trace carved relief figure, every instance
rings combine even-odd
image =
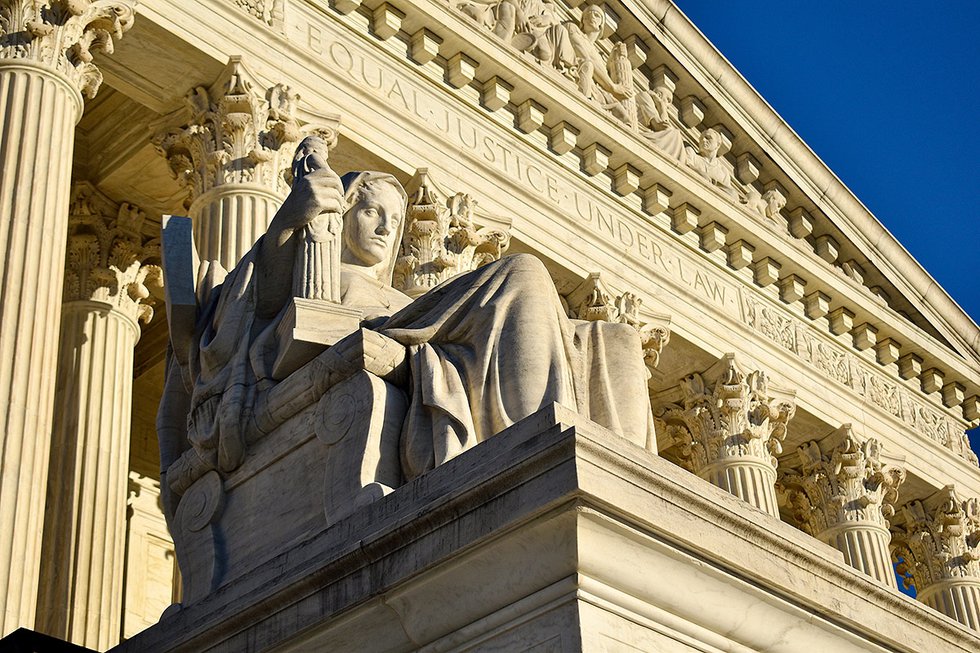
[[[686,164],[707,180],[714,186],[732,198],[736,197],[731,171],[719,154],[722,143],[721,135],[714,128],[708,128],[701,133],[697,153],[688,148],[685,159]]]
[[[609,61],[605,61],[596,44],[607,28],[604,13],[598,5],[588,5],[583,10],[579,22],[570,21],[549,32],[555,54],[555,66],[576,80],[579,90],[588,98],[597,102],[619,119],[632,125],[636,119],[636,113],[634,97],[635,92],[631,76],[632,67],[626,58],[624,46],[614,49]],[[623,62],[628,69],[628,73],[621,67]]]
[[[636,95],[636,99],[640,131],[643,136],[652,142],[655,147],[676,160],[681,161],[684,157],[684,140],[680,129],[671,124],[669,109],[673,101],[673,94],[666,86],[658,85],[650,91],[641,91]]]
[[[265,233],[218,287],[201,289],[205,299],[183,378],[193,379],[187,440],[205,462],[228,473],[244,462],[246,437],[255,405],[282,381],[272,372],[277,350],[277,330],[293,297],[295,260],[302,250],[304,229],[320,215],[342,212],[341,305],[360,311],[362,328],[324,352],[334,361],[347,361],[352,368],[366,359],[388,358],[407,371],[408,408],[400,440],[402,473],[408,480],[442,463],[545,406],[557,402],[573,408],[643,447],[650,442],[650,415],[640,334],[627,324],[569,321],[547,272],[537,258],[527,255],[510,256],[444,283],[413,301],[390,285],[405,218],[406,194],[394,176],[376,172],[349,173],[342,178],[301,149],[302,165],[295,166],[292,190]],[[320,395],[336,380],[312,379]]]
[[[778,190],[771,189],[760,195],[758,191],[750,185],[743,202],[749,209],[770,220],[774,220],[779,216],[781,211],[786,206],[786,199]]]
[[[492,31],[501,39],[522,52],[527,52],[542,63],[550,63],[554,56],[552,44],[547,37],[547,31],[560,24],[554,4],[545,0],[465,0],[457,5],[459,10],[484,27]]]

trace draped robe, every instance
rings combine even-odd
[[[355,269],[346,270],[342,303],[363,309],[372,328],[407,347],[410,368],[409,405],[400,444],[404,477],[411,479],[450,459],[541,408],[555,402],[574,409],[641,446],[651,446],[653,436],[645,368],[638,332],[626,324],[568,320],[545,266],[532,255],[510,256],[450,280],[413,301],[389,286]],[[208,296],[198,327],[198,352],[192,352],[190,367],[194,384],[188,428],[188,442],[225,472],[236,468],[244,459],[243,427],[257,398],[276,383],[271,371],[276,352],[275,330],[286,309],[270,320],[255,314],[255,255],[261,240]]]

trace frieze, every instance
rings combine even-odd
[[[861,358],[849,352],[842,345],[819,338],[807,325],[775,306],[766,303],[740,288],[741,319],[746,325],[781,347],[791,352],[826,376],[850,388],[869,402],[902,421],[910,428],[975,464],[979,461],[969,446],[964,429],[958,427],[946,416],[923,405],[902,384],[883,375]]]

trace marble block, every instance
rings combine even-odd
[[[189,651],[706,651],[975,651],[980,641],[974,632],[845,565],[839,552],[557,404],[549,406],[442,465],[336,521],[262,553],[263,560],[208,595],[113,649],[118,652]],[[269,501],[280,525],[292,524],[296,493]],[[240,513],[237,537],[267,538],[271,527],[248,523],[247,513]],[[293,474],[286,484],[303,488],[301,474]],[[226,511],[237,501],[231,489]]]
[[[273,366],[273,374],[275,379],[283,379],[340,339],[357,330],[362,318],[362,312],[358,309],[327,301],[293,297],[287,306],[285,315],[275,330],[279,345],[278,354]]]

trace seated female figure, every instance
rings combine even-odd
[[[401,237],[406,201],[404,190],[393,176],[375,172],[351,173],[341,181],[328,167],[314,164],[311,172],[297,181],[266,233],[235,268],[210,302],[193,371],[195,380],[188,440],[197,447],[217,447],[220,466],[236,468],[244,454],[244,443],[234,443],[234,433],[259,396],[277,382],[270,373],[276,341],[273,335],[291,298],[293,264],[304,226],[323,212],[343,212],[341,303],[361,310],[367,326],[406,349],[410,371],[408,388],[409,407],[401,438],[402,468],[408,480],[446,461],[552,402],[564,404],[645,448],[653,445],[645,367],[638,333],[628,325],[599,322],[573,322],[566,317],[549,274],[539,260],[529,255],[510,256],[444,283],[414,301],[390,286],[394,259]]]

